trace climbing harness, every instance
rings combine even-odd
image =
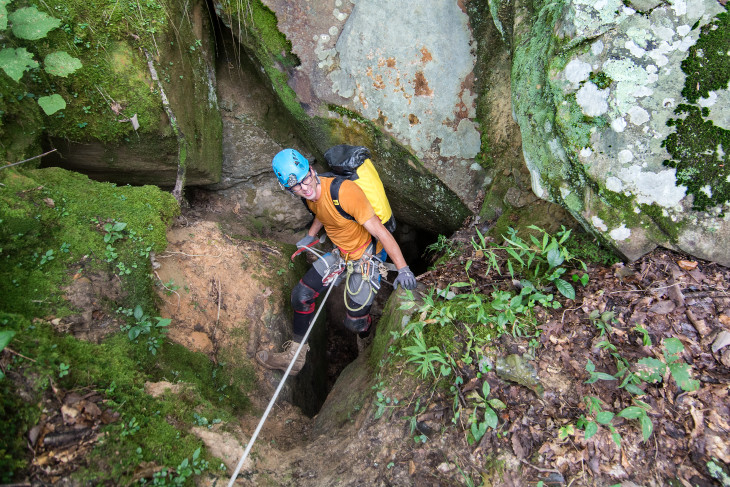
[[[246,459],[272,408],[275,403],[277,398],[299,355],[317,319],[319,314],[324,307],[324,305],[333,287],[334,286],[330,286],[320,306],[296,351],[281,380],[268,405],[251,438],[247,444],[243,454],[227,486],[232,487]]]

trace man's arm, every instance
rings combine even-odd
[[[408,266],[403,256],[400,248],[397,242],[393,236],[383,225],[379,217],[375,215],[364,223],[363,225],[367,231],[381,242],[388,255],[398,269]]]
[[[312,237],[316,237],[320,230],[322,229],[323,225],[321,221],[319,221],[317,217],[315,217],[310,228],[306,234]]]

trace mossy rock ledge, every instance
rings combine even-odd
[[[697,257],[730,266],[730,167],[727,148],[730,143],[730,93],[728,89],[730,59],[727,54],[730,19],[726,7],[716,0],[655,2],[611,0],[599,3],[576,0],[552,2],[524,2],[516,7],[513,44],[512,87],[514,109],[523,137],[523,152],[532,176],[533,190],[539,197],[562,204],[584,227],[605,240],[628,259],[636,259],[658,246],[679,249]]]
[[[82,172],[95,179],[117,183],[148,184],[171,187],[175,184],[179,161],[183,160],[187,168],[186,185],[215,183],[220,180],[222,153],[221,135],[222,125],[215,88],[214,56],[215,52],[213,33],[205,2],[195,1],[188,4],[163,0],[146,2],[81,2],[77,0],[51,0],[40,10],[57,20],[58,25],[39,41],[14,38],[9,29],[4,33],[40,63],[40,68],[28,69],[17,82],[0,69],[0,156],[11,163],[56,149],[42,159],[44,163]],[[52,75],[46,66],[49,52],[63,51],[80,62],[80,68],[69,74]],[[65,107],[50,114],[44,113],[35,101],[40,95],[51,95],[64,99]],[[8,6],[8,12],[25,7],[25,2],[17,1]],[[169,117],[163,102],[165,95],[174,118]]]

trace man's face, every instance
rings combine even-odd
[[[289,191],[296,195],[304,198],[308,200],[316,201],[319,197],[320,189],[316,175],[311,168],[308,173],[301,182],[291,187],[287,188]]]

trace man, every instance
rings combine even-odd
[[[365,194],[355,182],[346,179],[342,182],[339,192],[339,202],[343,210],[355,219],[350,220],[341,215],[336,208],[330,193],[330,187],[335,178],[319,176],[302,154],[292,149],[284,149],[272,159],[272,167],[281,186],[292,194],[303,198],[315,217],[306,235],[296,243],[298,248],[309,246],[316,242],[318,234],[323,227],[330,239],[337,248],[316,261],[292,291],[291,301],[294,312],[292,341],[285,344],[283,352],[276,354],[263,349],[256,353],[257,362],[270,369],[286,370],[309,327],[315,308],[315,301],[325,287],[345,278],[347,312],[344,325],[350,330],[357,333],[360,338],[366,338],[370,332],[370,308],[379,287],[380,276],[378,270],[378,264],[390,256],[399,274],[393,283],[394,289],[399,285],[407,289],[414,289],[417,285],[415,277],[407,265],[397,242],[375,213]],[[304,366],[309,345],[305,344],[290,373],[295,376]]]

